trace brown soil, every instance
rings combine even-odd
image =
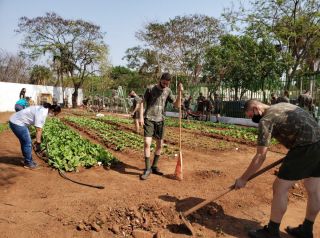
[[[99,167],[88,169],[81,169],[77,172],[66,174],[71,178],[91,184],[104,185],[105,189],[100,190],[75,184],[60,177],[57,171],[49,167],[35,156],[35,160],[42,166],[39,170],[32,171],[23,168],[21,162],[22,157],[18,140],[9,129],[0,134],[0,227],[1,237],[19,238],[61,237],[136,237],[151,237],[157,233],[156,237],[190,237],[182,224],[178,212],[185,211],[201,201],[214,197],[226,190],[243,171],[249,163],[255,151],[255,147],[201,136],[187,130],[183,130],[183,157],[184,181],[173,180],[171,175],[175,169],[176,159],[165,156],[160,160],[159,166],[167,176],[151,175],[147,181],[140,181],[139,177],[144,167],[142,152],[128,151],[112,151],[122,162],[110,169]],[[275,168],[248,183],[247,188],[229,193],[187,217],[196,232],[195,237],[246,237],[248,229],[260,227],[268,222]],[[303,220],[306,203],[306,194],[300,182],[290,192],[288,209],[281,226],[282,232],[287,225],[297,225]],[[177,143],[177,128],[168,128],[166,138],[173,143]],[[266,164],[281,158],[282,154],[269,152]],[[315,223],[316,237],[320,237],[320,224],[319,219]],[[281,237],[290,238],[284,231]],[[5,118],[0,113],[0,119]],[[82,132],[82,136],[89,136]],[[93,142],[100,142],[90,138]]]

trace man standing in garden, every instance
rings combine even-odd
[[[269,222],[263,229],[254,230],[249,232],[250,238],[280,238],[279,231],[280,223],[287,208],[288,196],[288,190],[299,180],[304,180],[304,185],[308,195],[308,199],[305,219],[303,223],[297,227],[287,227],[286,231],[293,236],[299,238],[313,238],[313,224],[320,210],[320,127],[308,112],[295,105],[287,103],[280,103],[270,106],[262,103],[256,100],[250,100],[245,103],[244,108],[246,115],[256,123],[259,123],[258,132],[257,151],[246,171],[236,180],[234,186],[236,190],[245,187],[248,178],[256,172],[262,165],[266,157],[267,150],[272,136],[289,149],[289,151],[285,157],[273,185],[273,198],[271,208],[271,214]]]
[[[135,129],[138,134],[140,131],[139,119],[140,117],[140,104],[142,100],[135,92],[136,91],[131,91],[129,94],[133,101],[132,110],[132,118],[134,119]]]
[[[181,106],[181,96],[183,89],[182,83],[179,83],[178,88],[178,95],[176,101],[169,86],[171,79],[171,75],[168,73],[163,73],[158,84],[148,87],[145,92],[143,100],[141,104],[140,115],[140,124],[144,126],[144,145],[145,167],[144,173],[139,178],[145,181],[151,173],[159,175],[164,175],[160,171],[158,167],[158,163],[162,148],[163,144],[164,128],[164,124],[165,108],[167,102],[173,103],[176,108],[180,108],[178,107]],[[152,137],[156,139],[156,146],[153,163],[151,167],[150,160],[150,150],[152,141]]]

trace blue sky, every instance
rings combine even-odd
[[[19,49],[19,43],[21,42],[22,36],[14,32],[17,27],[19,18],[23,16],[31,17],[43,16],[47,12],[54,12],[66,19],[82,19],[101,26],[102,31],[106,32],[105,41],[110,50],[110,60],[113,65],[125,65],[126,61],[122,60],[126,50],[128,48],[138,45],[139,41],[135,37],[135,32],[143,28],[144,25],[151,21],[158,20],[156,21],[164,22],[178,15],[193,14],[203,14],[218,18],[225,7],[230,7],[232,2],[237,3],[237,0],[85,0],[0,0],[0,49],[4,50],[11,53],[17,53]]]

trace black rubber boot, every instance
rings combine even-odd
[[[285,228],[285,231],[292,236],[298,238],[313,238],[313,234],[311,233],[306,232],[303,228],[303,225],[299,225],[298,227],[293,227],[287,226],[289,227]]]
[[[161,172],[158,167],[152,167],[152,173],[158,175],[162,176],[165,174]]]
[[[146,180],[152,172],[152,170],[150,169],[145,169],[143,174],[141,175],[140,176],[141,181],[142,180]]]
[[[281,238],[279,234],[271,234],[269,230],[268,231],[268,226],[264,226],[262,229],[254,230],[248,232],[249,237],[252,238]]]

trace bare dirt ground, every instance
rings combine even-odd
[[[167,176],[151,175],[147,181],[140,181],[139,177],[144,167],[142,152],[113,152],[122,162],[110,169],[99,167],[83,169],[76,173],[68,173],[69,177],[88,183],[105,185],[105,189],[101,190],[77,185],[61,178],[57,172],[35,156],[35,160],[41,165],[41,169],[34,171],[24,169],[21,165],[22,156],[18,140],[10,130],[5,130],[0,136],[0,229],[1,237],[19,238],[62,237],[172,237],[190,237],[182,224],[177,212],[186,210],[205,199],[209,199],[225,191],[243,171],[249,163],[255,151],[253,146],[224,141],[194,134],[185,130],[183,140],[184,180],[180,182],[171,178],[170,174],[174,172],[177,159],[165,157],[159,162],[159,166]],[[195,237],[246,237],[249,229],[259,228],[268,222],[275,168],[248,183],[246,188],[232,192],[187,217],[196,232]],[[304,218],[306,203],[306,195],[301,182],[290,191],[288,209],[281,226],[282,231],[288,225],[298,225]],[[177,128],[166,128],[167,141],[176,145],[178,132]],[[269,152],[266,165],[280,158],[284,154]],[[320,237],[320,218],[315,223],[316,237]],[[0,121],[6,121],[11,113],[0,114]],[[282,237],[289,238],[286,233],[282,232]],[[89,136],[82,132],[82,136]]]

